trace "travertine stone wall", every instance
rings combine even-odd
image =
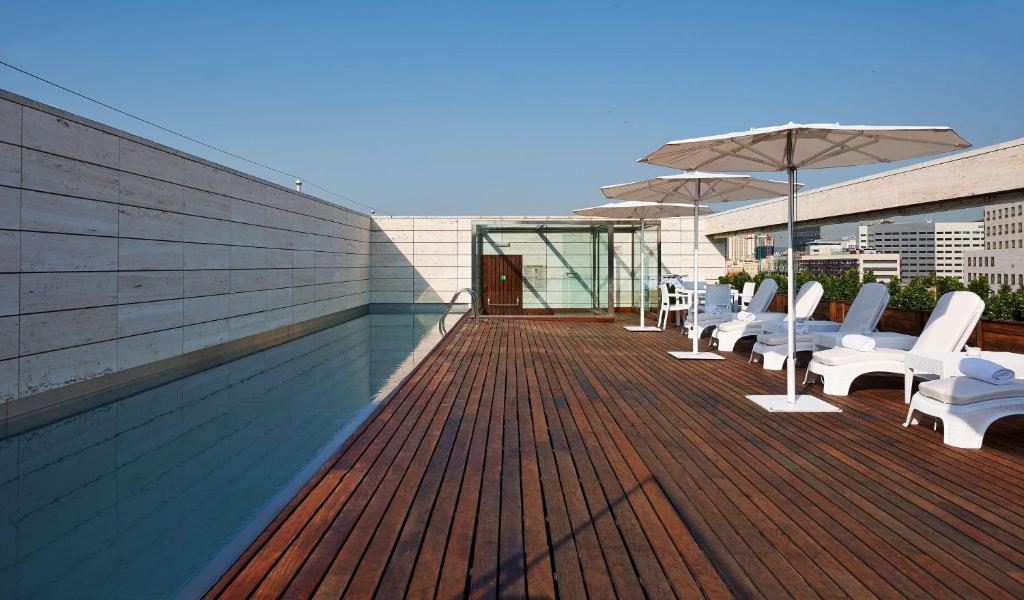
[[[0,402],[20,397],[369,303],[370,217],[0,90]]]
[[[370,297],[372,303],[425,303],[448,302],[457,289],[471,287],[472,225],[473,221],[560,221],[581,219],[568,216],[515,216],[401,217],[374,216],[372,224],[371,238]],[[662,219],[662,273],[690,274],[692,269],[692,219]],[[631,242],[626,234],[617,234],[615,240],[617,293],[617,301],[620,306],[633,305],[628,284],[633,269],[639,270],[639,260],[634,265],[629,256]],[[713,278],[725,274],[726,250],[724,243],[716,243],[702,235],[700,242],[700,277]],[[656,254],[657,238],[652,229],[646,240],[650,258]]]

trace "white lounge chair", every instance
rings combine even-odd
[[[732,351],[735,345],[740,339],[758,335],[763,332],[763,325],[767,322],[784,320],[788,313],[776,312],[762,312],[748,311],[755,315],[754,320],[734,320],[720,324],[711,335],[718,340],[718,350],[723,351]],[[823,295],[823,287],[819,282],[809,281],[802,285],[795,299],[794,314],[797,321],[805,321],[810,320]]]
[[[697,332],[698,338],[706,328],[717,326],[719,323],[731,320],[735,317],[732,305],[732,287],[727,284],[714,284],[706,286],[704,308],[698,308],[699,313],[698,324],[701,330]],[[684,323],[683,333],[691,336],[692,317],[689,313]],[[722,306],[726,308],[720,313],[709,312],[711,306]]]
[[[918,422],[914,415],[915,411],[943,420],[943,443],[960,448],[981,448],[986,429],[995,421],[1003,417],[1024,414],[1024,379],[1016,379],[1008,385],[997,385],[963,376],[959,376],[923,382],[912,398],[904,427]]]
[[[863,284],[841,324],[830,321],[806,321],[801,324],[807,328],[807,333],[795,335],[795,352],[812,351],[817,349],[816,336],[825,332],[835,332],[840,337],[847,334],[868,334],[874,332],[891,296],[885,284],[874,282]],[[765,331],[759,335],[751,353],[751,362],[755,361],[756,356],[761,355],[764,369],[781,371],[788,356],[787,347],[787,334],[784,322],[766,322],[763,327]]]
[[[859,376],[875,372],[901,374],[905,373],[904,360],[906,349],[876,347],[873,351],[864,352],[843,347],[816,351],[807,367],[805,383],[811,380],[812,373],[823,378],[824,392],[831,395],[842,396],[848,395],[851,384]],[[967,291],[958,291],[945,294],[938,301],[921,334],[910,350],[925,350],[939,352],[954,352],[962,349],[984,311],[985,303],[974,293]]]

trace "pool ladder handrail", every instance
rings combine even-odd
[[[464,292],[468,293],[471,298],[471,304],[473,315],[473,319],[477,320],[479,316],[478,304],[479,300],[475,291],[471,288],[464,288],[459,290],[454,294],[443,313],[438,323],[439,331],[442,336],[446,335],[447,331],[445,324],[446,318],[455,304],[460,295]]]

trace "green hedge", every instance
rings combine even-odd
[[[950,291],[969,290],[979,295],[986,303],[984,318],[994,320],[1011,320],[1024,321],[1024,286],[1015,292],[1006,284],[993,294],[985,277],[971,280],[966,287],[960,278],[947,276],[928,275],[913,278],[905,284],[898,278],[893,278],[887,286],[891,296],[889,308],[930,311],[934,308],[937,298]],[[851,301],[858,293],[863,283],[876,281],[874,272],[866,271],[862,282],[859,278],[857,271],[850,268],[840,275],[816,274],[806,270],[798,272],[796,282],[797,290],[805,282],[815,280],[821,283],[824,289],[824,299],[836,301]],[[752,276],[744,272],[719,277],[720,283],[727,283],[740,290],[745,282],[752,281],[758,284],[768,277],[775,279],[781,291],[786,289],[787,279],[785,275],[771,272],[762,272]]]

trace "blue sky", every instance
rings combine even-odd
[[[6,26],[0,42],[1,58],[190,135],[288,170],[386,212],[398,214],[560,214],[601,201],[599,186],[644,178],[666,172],[633,161],[668,140],[793,121],[880,124],[951,125],[978,147],[1024,135],[1024,3],[1016,2],[627,2],[363,2],[240,2],[17,2],[4,6]],[[194,146],[0,67],[1,87],[285,184],[287,179]],[[878,167],[803,171],[801,181],[812,187],[878,171]]]

